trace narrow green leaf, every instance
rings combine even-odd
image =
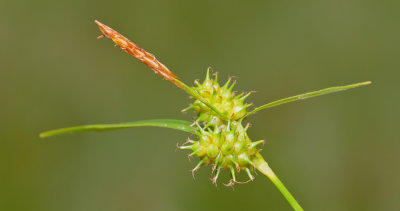
[[[195,129],[190,126],[191,122],[186,121],[182,120],[166,119],[154,119],[152,120],[146,120],[130,122],[123,123],[109,124],[104,124],[86,125],[71,127],[52,130],[40,133],[40,137],[42,138],[69,133],[89,131],[101,131],[121,129],[127,128],[148,126],[161,127],[169,128],[191,133]]]
[[[294,101],[307,99],[308,98],[314,97],[335,92],[347,90],[348,89],[357,87],[371,84],[370,80],[365,82],[363,82],[349,85],[333,87],[327,88],[320,90],[302,94],[286,98],[269,103],[256,108],[252,111],[248,113],[245,117],[247,117],[261,110],[276,106]]]

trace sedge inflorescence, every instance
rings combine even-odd
[[[286,103],[349,89],[370,84],[370,81],[342,86],[331,87],[286,98],[271,102],[255,108],[251,112],[246,111],[251,104],[247,104],[243,101],[252,93],[236,95],[232,90],[235,82],[231,83],[231,78],[221,87],[218,82],[217,75],[211,80],[209,70],[203,83],[195,82],[197,86],[189,87],[152,55],[113,29],[95,20],[103,34],[97,38],[108,37],[124,51],[138,59],[145,64],[156,73],[160,75],[187,93],[195,99],[193,103],[183,111],[193,110],[198,113],[193,124],[186,121],[170,119],[157,119],[115,124],[103,124],[87,125],[57,129],[44,132],[40,134],[41,138],[67,133],[85,131],[98,131],[146,126],[155,126],[175,129],[190,133],[193,132],[198,136],[197,140],[189,140],[178,148],[193,150],[189,155],[199,157],[200,161],[191,172],[193,173],[204,165],[212,165],[212,180],[215,185],[221,171],[227,169],[232,176],[227,186],[231,186],[238,182],[235,175],[242,171],[246,172],[251,182],[254,178],[253,174],[256,169],[268,177],[285,197],[295,210],[303,210],[294,198],[275,174],[260,154],[257,146],[265,142],[261,140],[252,142],[247,134],[249,124],[243,126],[243,119],[259,111]]]
[[[243,170],[246,172],[250,180],[255,179],[251,172],[254,172],[254,166],[253,161],[256,155],[260,150],[255,147],[260,144],[265,142],[263,140],[252,142],[247,134],[248,124],[243,128],[242,121],[248,113],[246,109],[252,105],[243,102],[251,93],[237,95],[232,90],[235,84],[229,79],[223,86],[219,86],[216,74],[214,79],[210,79],[210,69],[207,70],[207,74],[203,83],[195,82],[197,86],[192,88],[188,87],[182,82],[165,66],[152,55],[113,29],[95,20],[104,36],[110,39],[123,50],[141,61],[149,67],[157,74],[159,74],[190,94],[195,97],[195,101],[187,108],[183,111],[192,110],[197,111],[197,116],[192,126],[197,127],[195,132],[199,140],[188,140],[180,149],[191,149],[193,152],[189,155],[199,157],[200,161],[192,171],[193,173],[202,166],[209,164],[213,165],[213,171],[214,175],[212,180],[215,185],[221,170],[226,169],[230,171],[232,179],[227,185],[233,185],[238,182],[235,174]]]
[[[193,140],[189,139],[185,144],[179,147],[181,149],[187,149],[192,150],[189,156],[196,156],[200,158],[199,162],[192,171],[193,173],[204,165],[211,164],[213,173],[212,182],[216,185],[221,170],[228,169],[231,175],[231,179],[227,185],[231,186],[238,182],[236,178],[236,174],[244,170],[248,176],[250,181],[253,180],[254,165],[252,161],[260,150],[256,147],[265,141],[263,140],[252,142],[246,133],[249,125],[243,126],[242,121],[247,113],[247,108],[252,104],[246,104],[244,101],[251,93],[236,95],[233,89],[235,82],[231,83],[230,79],[222,86],[219,85],[216,74],[214,79],[210,78],[209,69],[207,75],[203,83],[195,82],[197,86],[192,88],[205,100],[215,107],[219,112],[223,114],[226,118],[220,116],[199,100],[197,99],[187,108],[182,111],[194,110],[197,114],[193,126],[197,127],[196,134],[199,140]]]
[[[237,95],[233,90],[235,82],[231,83],[231,78],[223,86],[219,85],[216,73],[214,78],[210,79],[210,70],[207,71],[207,76],[202,84],[195,80],[196,87],[189,87],[152,55],[113,29],[95,20],[103,34],[97,38],[108,37],[125,52],[133,56],[145,64],[153,71],[183,90],[196,100],[183,111],[194,110],[197,114],[193,123],[186,121],[171,119],[156,119],[115,124],[103,124],[87,125],[57,129],[44,132],[40,134],[41,138],[68,133],[84,131],[99,131],[134,127],[151,126],[170,128],[197,134],[197,140],[189,140],[178,148],[192,150],[189,156],[197,156],[200,160],[191,172],[193,173],[204,165],[212,165],[212,182],[216,184],[221,171],[225,169],[230,172],[231,178],[227,186],[232,186],[236,183],[243,183],[237,181],[236,174],[242,171],[246,173],[251,182],[254,178],[253,174],[256,169],[268,177],[285,197],[294,210],[303,210],[301,207],[268,165],[259,152],[258,145],[263,144],[264,140],[252,142],[247,134],[249,124],[243,126],[243,119],[259,111],[283,104],[345,90],[370,84],[370,81],[341,86],[331,87],[286,98],[271,102],[255,108],[248,113],[247,109],[252,105],[243,102],[251,93]]]

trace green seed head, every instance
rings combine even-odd
[[[227,185],[232,185],[237,183],[235,174],[243,170],[245,171],[251,180],[255,179],[252,175],[253,169],[253,163],[252,161],[260,150],[256,148],[262,141],[252,142],[247,134],[248,125],[245,127],[242,126],[242,121],[247,112],[247,108],[251,105],[243,103],[250,93],[237,95],[232,91],[235,83],[230,84],[230,80],[221,87],[217,81],[217,76],[213,79],[210,78],[208,70],[207,75],[203,83],[195,82],[198,86],[193,88],[198,92],[200,96],[228,118],[228,120],[224,120],[208,107],[199,100],[195,100],[193,104],[185,110],[192,109],[197,112],[197,117],[194,123],[198,129],[196,133],[198,140],[190,140],[191,145],[180,146],[181,149],[188,149],[192,150],[191,156],[196,156],[200,158],[200,163],[192,170],[195,171],[203,165],[212,164],[214,176],[212,180],[215,185],[221,169],[227,169],[231,173],[232,179]]]
[[[245,104],[244,101],[251,93],[245,94],[236,95],[232,90],[236,82],[231,83],[229,79],[224,86],[220,86],[217,81],[217,75],[213,80],[209,76],[209,71],[207,71],[207,75],[203,83],[196,82],[197,86],[193,87],[200,95],[204,99],[216,108],[220,112],[225,115],[228,119],[233,120],[238,120],[244,117],[247,113],[247,109],[251,104]],[[199,115],[198,116],[197,121],[211,123],[220,124],[221,120],[219,116],[215,116],[215,113],[208,107],[198,100],[193,101],[195,102],[187,109],[192,109],[196,111]]]

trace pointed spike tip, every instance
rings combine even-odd
[[[208,68],[207,71],[205,81],[209,81],[210,79],[210,68]]]
[[[236,79],[235,82],[234,80],[232,84],[228,89],[229,91],[233,91],[232,90],[236,83]]]
[[[265,144],[265,140],[258,140],[260,141],[252,142],[249,147],[252,148],[254,148],[260,144],[264,144],[263,145]]]
[[[96,23],[94,24],[97,24],[100,30],[104,35],[105,36],[108,38],[109,38],[111,34],[112,34],[114,30],[111,29],[111,28],[97,20],[93,21]]]
[[[216,72],[212,75],[214,75],[214,84],[215,86],[218,85],[218,72]]]
[[[252,175],[249,168],[245,168],[245,170],[251,182],[252,181],[253,181],[255,177]]]
[[[240,101],[243,101],[253,93],[251,92],[248,93],[242,97],[241,96]]]
[[[229,85],[231,81],[231,77],[230,76],[228,80],[223,86],[223,88],[227,88]]]
[[[101,25],[103,24],[97,20],[94,20],[95,23],[100,26]]]
[[[193,149],[193,145],[188,145],[186,146],[178,146],[178,148],[182,150],[183,149],[188,149],[192,150]]]

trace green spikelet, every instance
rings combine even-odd
[[[244,101],[251,93],[245,95],[243,93],[235,97],[235,93],[231,91],[236,83],[234,82],[230,84],[231,79],[222,87],[217,83],[217,74],[214,80],[210,79],[210,74],[208,69],[205,81],[201,84],[196,82],[197,86],[192,88],[197,91],[203,99],[205,99],[212,105],[220,112],[225,115],[228,119],[233,120],[238,120],[244,117],[247,113],[247,109],[251,104],[245,104]],[[216,117],[223,120],[214,114],[216,113],[211,110],[199,100],[195,100],[194,103],[187,109],[194,109],[198,114],[197,122],[202,122],[219,121],[212,118]]]
[[[209,69],[205,79],[202,84],[195,80],[196,87],[193,89],[198,92],[200,96],[213,106],[220,112],[228,118],[228,121],[224,120],[200,101],[196,100],[187,108],[183,111],[192,110],[197,111],[197,117],[194,123],[198,129],[196,133],[198,137],[197,141],[189,140],[190,145],[186,145],[179,147],[182,149],[188,149],[192,150],[191,156],[196,156],[200,158],[199,162],[193,170],[193,172],[202,166],[209,164],[213,165],[213,171],[214,175],[212,180],[215,185],[221,170],[226,169],[230,172],[232,178],[227,185],[233,185],[237,183],[235,174],[245,170],[250,180],[254,180],[253,171],[253,163],[252,161],[260,150],[255,147],[265,141],[252,142],[246,133],[249,126],[242,127],[242,120],[247,113],[247,109],[250,105],[243,102],[251,93],[236,95],[232,90],[236,82],[231,83],[231,78],[222,87],[218,83],[216,74],[214,79],[211,79]]]

